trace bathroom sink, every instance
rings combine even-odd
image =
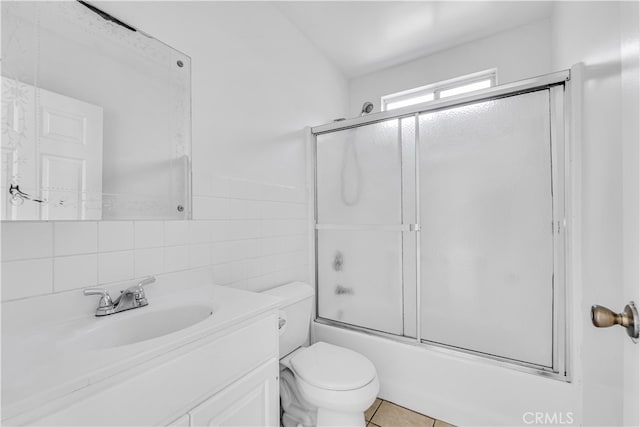
[[[77,330],[67,344],[73,347],[88,350],[103,349],[133,344],[167,335],[184,329],[210,318],[212,311],[211,307],[203,305],[185,305],[170,308],[151,310],[143,308],[95,319],[90,326]]]

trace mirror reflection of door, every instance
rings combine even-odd
[[[5,208],[2,213],[2,219],[36,219],[47,220],[70,219],[101,219],[103,120],[103,109],[98,106],[29,85],[2,78],[3,92],[12,90],[21,94],[20,98],[14,98],[6,106],[4,129],[9,137],[2,139],[3,161],[2,188],[5,199]],[[11,198],[8,189],[10,184],[20,182],[20,190],[44,202]],[[27,205],[16,209],[19,204]]]

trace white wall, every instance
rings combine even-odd
[[[468,74],[497,67],[499,84],[511,82],[551,72],[551,21],[547,19],[464,44],[393,67],[350,80],[349,87],[350,103],[349,116],[359,115],[363,102],[370,101],[375,105],[374,111],[380,111],[380,98],[385,95],[446,80]]]
[[[93,286],[126,281],[148,274],[207,268],[215,283],[257,290],[293,280],[309,280],[307,269],[307,218],[305,126],[326,122],[347,112],[346,79],[273,6],[264,3],[186,2],[106,2],[98,6],[192,57],[193,163],[194,221],[49,222],[2,223],[2,301]],[[87,299],[87,307],[95,303]]]

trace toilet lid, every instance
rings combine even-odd
[[[340,391],[357,389],[365,386],[375,378],[376,372],[374,365],[365,357],[355,351],[322,342],[318,342],[293,357],[290,361],[291,367],[295,374],[310,385],[327,390],[333,390]]]

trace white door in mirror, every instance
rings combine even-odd
[[[10,197],[8,190],[10,184],[18,186],[33,199],[22,199],[17,203],[7,200],[7,208],[2,214],[2,219],[35,219],[48,220],[71,219],[100,219],[102,206],[103,108],[95,105],[2,77],[3,93],[9,93],[5,115],[3,106],[3,128],[8,129],[8,138],[2,142],[3,164],[7,173],[2,175],[2,189],[6,197]],[[34,116],[30,111],[39,112]]]

